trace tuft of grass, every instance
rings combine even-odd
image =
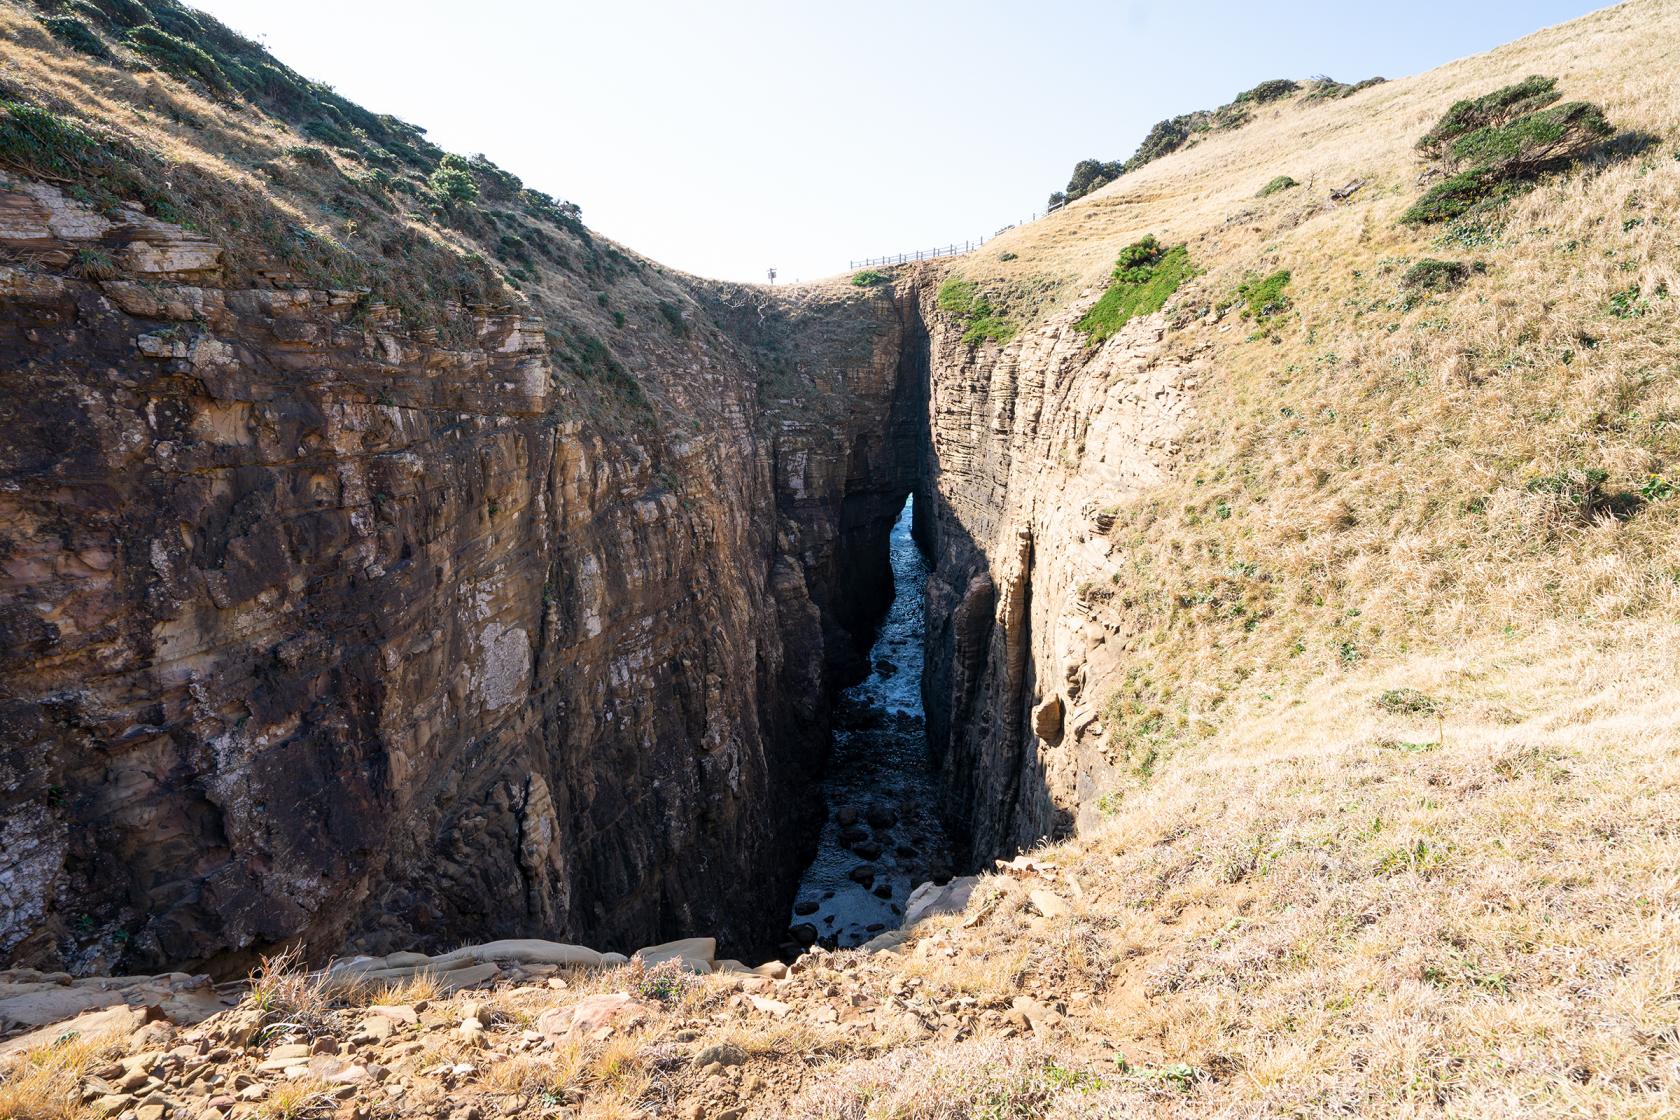
[[[13,1056],[0,1066],[0,1117],[4,1120],[80,1120],[88,1114],[81,1104],[84,1079],[94,1065],[121,1051],[124,1039],[108,1035],[83,1036],[73,1031],[68,1031],[50,1043]]]
[[[437,975],[429,971],[420,971],[398,981],[384,983],[369,993],[368,1002],[372,1005],[390,1006],[415,1004],[423,1000],[435,1000],[443,994],[443,987]]]
[[[330,1027],[332,1018],[332,1000],[324,974],[314,974],[307,968],[298,950],[289,949],[261,958],[259,966],[250,976],[242,1004],[261,1012],[267,1036],[282,1031],[299,1031],[312,1035],[319,1033]]]
[[[871,287],[887,282],[890,278],[884,273],[870,269],[865,269],[853,275],[851,282],[854,286],[863,287]]]
[[[1280,175],[1267,182],[1256,194],[1256,198],[1264,198],[1299,185],[1296,180],[1287,175]]]
[[[1443,712],[1445,707],[1444,701],[1412,688],[1386,689],[1372,701],[1379,710],[1393,714],[1436,716]]]
[[[1185,245],[1164,248],[1152,234],[1123,248],[1112,273],[1110,285],[1097,302],[1076,324],[1076,328],[1086,334],[1090,344],[1098,344],[1114,334],[1133,318],[1158,312],[1184,282],[1197,274]]]
[[[1407,290],[1421,292],[1446,292],[1462,286],[1468,278],[1472,270],[1471,266],[1459,261],[1446,261],[1425,257],[1411,266],[1402,277],[1400,285]]]

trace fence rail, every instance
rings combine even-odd
[[[952,244],[937,248],[849,261],[848,269],[857,269],[878,266],[889,266],[964,254],[979,248],[992,238],[982,237],[975,240]],[[1019,225],[1034,221],[1066,206],[1066,202],[1050,205],[1043,214],[1035,212],[1026,219],[999,228],[991,237],[995,237]]]

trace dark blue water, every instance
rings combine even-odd
[[[836,714],[835,742],[823,788],[828,813],[815,858],[801,880],[791,925],[810,924],[822,945],[849,948],[901,923],[905,898],[922,882],[951,875],[951,848],[939,816],[936,777],[928,750],[920,689],[923,661],[925,565],[911,535],[911,505],[908,500],[891,534],[890,551],[896,594],[871,652],[871,676],[843,693]]]

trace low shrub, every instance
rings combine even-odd
[[[1410,225],[1434,224],[1452,220],[1462,216],[1481,204],[1497,201],[1508,193],[1498,178],[1479,169],[1475,169],[1458,173],[1436,184],[1401,215],[1402,223]]]
[[[43,23],[52,35],[67,46],[96,58],[108,60],[113,56],[104,41],[92,27],[80,19],[68,16],[51,16],[43,19]]]
[[[853,275],[851,282],[854,286],[869,287],[878,285],[887,282],[890,278],[885,274],[876,270],[866,269]]]
[[[1313,78],[1303,99],[1307,103],[1345,98],[1363,90],[1385,82],[1386,78],[1375,76],[1352,84],[1341,82],[1325,76]]]
[[[1287,175],[1279,175],[1268,182],[1256,194],[1256,198],[1264,198],[1276,193],[1293,188],[1299,185],[1293,178]]]
[[[1615,131],[1598,106],[1578,101],[1546,108],[1558,99],[1555,79],[1535,76],[1475,99],[1456,102],[1418,142],[1418,148],[1437,161],[1450,176],[1434,185],[1401,216],[1403,224],[1420,225],[1449,221],[1499,203],[1529,188],[1541,173],[1573,163]]]
[[[449,203],[471,203],[479,197],[479,187],[466,160],[457,155],[445,154],[427,180],[428,186],[437,197]]]
[[[668,301],[660,301],[657,306],[659,311],[674,335],[681,337],[687,336],[688,324],[680,307]]]
[[[84,126],[41,109],[17,102],[0,101],[0,162],[16,170],[52,178],[68,178],[77,176],[90,166],[99,166],[105,162],[106,151],[99,137]]]
[[[1114,334],[1133,318],[1159,311],[1184,282],[1197,273],[1189,259],[1186,245],[1164,248],[1152,234],[1122,249],[1111,276],[1110,285],[1099,300],[1076,324],[1076,328],[1086,334],[1091,344],[1098,344]]]
[[[149,59],[161,69],[183,79],[194,80],[205,86],[214,95],[224,99],[233,96],[234,89],[226,73],[212,56],[196,44],[177,37],[155,25],[145,24],[131,29],[126,37],[129,45]]]
[[[1248,90],[1239,93],[1233,101],[1237,104],[1263,104],[1278,100],[1288,96],[1300,89],[1300,84],[1290,79],[1273,79],[1262,82]]]

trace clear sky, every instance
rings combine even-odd
[[[283,62],[377,112],[389,112],[425,128],[436,143],[463,154],[483,153],[537,188],[578,203],[590,227],[666,264],[705,276],[758,281],[774,265],[784,280],[834,275],[856,258],[930,247],[988,234],[1040,208],[1079,158],[1124,159],[1159,118],[1220,104],[1263,79],[1328,74],[1343,81],[1417,73],[1601,7],[1590,0],[1313,0],[1145,2],[1141,0],[762,0],[593,0],[589,3],[464,0],[187,0],[268,46]]]

